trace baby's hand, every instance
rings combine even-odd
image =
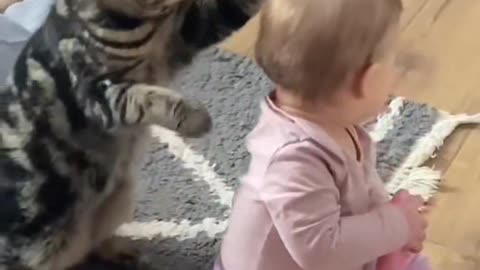
[[[420,252],[423,248],[423,243],[426,238],[426,234],[427,222],[426,218],[421,214],[421,210],[424,206],[424,200],[419,196],[414,196],[410,194],[406,191],[399,191],[393,198],[391,203],[396,207],[401,210],[405,217],[407,221],[409,228],[409,239],[407,244],[404,248],[408,251],[416,253]]]

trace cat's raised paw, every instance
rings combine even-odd
[[[196,102],[186,101],[181,101],[175,109],[175,114],[179,116],[176,131],[182,136],[186,137],[197,138],[202,136],[208,133],[212,128],[212,120],[209,113],[205,107],[201,104]]]

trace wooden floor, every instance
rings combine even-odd
[[[456,113],[464,112],[475,113],[480,112],[480,0],[404,0],[405,11],[402,23],[402,37],[401,48],[404,64],[415,67],[406,77],[403,95],[416,100],[429,103],[442,109]],[[458,130],[449,138],[439,154],[431,164],[445,172],[445,179],[441,190],[436,197],[436,205],[429,217],[430,227],[425,252],[430,258],[435,270],[469,270],[480,269],[480,127],[466,127]],[[224,43],[222,47],[243,55],[252,56],[258,21],[255,17],[245,28]]]

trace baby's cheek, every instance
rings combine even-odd
[[[402,77],[398,69],[392,67],[392,69],[389,76],[390,78],[390,87],[389,85],[391,95],[398,95],[399,91],[400,91],[400,87],[402,79]]]

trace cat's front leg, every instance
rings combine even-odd
[[[187,100],[178,93],[170,89],[162,87],[144,84],[127,83],[111,84],[107,82],[103,82],[102,99],[99,99],[98,93],[87,102],[86,111],[87,116],[95,119],[101,122],[104,127],[108,129],[114,129],[125,126],[146,125],[158,125],[177,132],[182,136],[189,137],[200,137],[209,132],[212,126],[212,120],[206,108],[197,102]]]
[[[138,84],[132,90],[132,98],[139,101],[139,104],[145,112],[144,119],[148,122],[162,126],[177,132],[182,136],[191,137],[199,137],[210,131],[212,124],[210,116],[207,110],[201,103],[184,99],[181,95],[174,91],[167,88]]]

